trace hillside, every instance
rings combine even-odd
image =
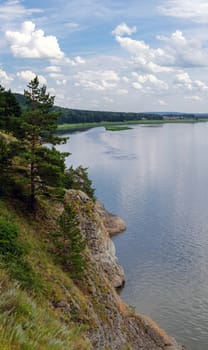
[[[117,289],[123,285],[125,280],[124,272],[115,255],[115,247],[109,235],[125,230],[125,223],[119,218],[108,213],[100,202],[95,199],[93,187],[86,170],[83,166],[66,168],[65,157],[69,154],[59,152],[55,146],[66,141],[57,135],[57,113],[53,112],[54,97],[47,94],[45,86],[40,86],[37,76],[28,85],[28,89],[25,93],[28,104],[27,110],[21,111],[11,91],[5,91],[2,87],[0,94],[0,247],[0,350],[130,350],[183,350],[180,346],[153,322],[146,317],[137,315],[120,299]]]
[[[75,210],[80,221],[81,232],[87,243],[87,248],[85,254],[85,270],[82,277],[73,279],[59,261],[58,256],[57,239],[54,233],[58,230],[57,219],[64,210],[64,204],[54,200],[45,200],[40,203],[35,215],[26,212],[20,208],[20,203],[1,199],[0,204],[0,223],[6,220],[14,225],[18,231],[18,242],[20,246],[26,246],[26,252],[24,256],[24,263],[27,263],[28,276],[23,277],[25,267],[16,261],[13,265],[7,264],[2,259],[0,267],[1,289],[0,314],[1,323],[0,330],[0,350],[13,349],[61,349],[93,349],[98,350],[117,349],[170,350],[182,349],[156,325],[150,319],[134,314],[128,306],[124,304],[115,289],[124,282],[123,270],[117,263],[114,253],[114,247],[104,224],[99,205],[95,204],[86,194],[77,190],[68,190],[65,195],[65,203],[70,204]]]
[[[74,109],[66,108],[58,106],[54,106],[52,111],[58,112],[60,115],[58,119],[58,124],[66,124],[87,123],[110,122],[138,121],[143,119],[150,120],[163,120],[165,116],[171,119],[171,118],[184,119],[207,118],[208,116],[207,114],[195,114],[166,112],[166,113],[162,112],[134,113],[102,111],[94,111]],[[15,96],[18,102],[23,109],[27,107],[24,95],[15,93]]]

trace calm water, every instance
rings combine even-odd
[[[184,124],[164,125],[156,127],[135,126],[133,130],[117,132],[107,132],[101,127],[84,132],[70,135],[70,142],[61,148],[73,153],[68,159],[67,164],[76,166],[81,164],[89,168],[89,173],[95,187],[97,197],[101,199],[109,210],[123,217],[128,225],[127,231],[114,238],[118,258],[126,273],[126,284],[122,294],[123,299],[129,304],[135,307],[137,311],[150,316],[178,340],[187,346],[189,350],[208,350],[208,345],[208,124]]]

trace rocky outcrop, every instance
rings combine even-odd
[[[97,199],[95,206],[96,209],[98,213],[101,217],[104,225],[110,236],[123,232],[122,231],[126,230],[126,225],[123,219],[122,219],[118,216],[111,213],[107,211],[102,203],[98,200]]]
[[[101,202],[93,203],[86,194],[80,191],[71,191],[66,192],[66,200],[74,203],[74,207],[75,206],[81,210],[79,217],[81,224],[82,231],[88,243],[89,248],[94,260],[99,263],[103,270],[106,274],[111,282],[114,288],[121,287],[125,281],[125,277],[123,268],[118,264],[118,260],[116,256],[115,246],[113,242],[110,238],[109,231],[106,229],[109,227],[108,222],[108,216],[111,223],[111,228],[115,231],[119,232],[119,228],[123,230],[125,226],[125,224],[121,218],[120,221],[120,225],[117,225],[119,218],[108,213],[104,208]],[[115,217],[115,224],[113,224],[113,220],[110,216]],[[103,222],[103,218],[105,215],[105,222]]]
[[[76,301],[76,313],[79,323],[84,323],[87,327],[87,335],[90,340],[94,350],[183,350],[184,348],[176,343],[174,339],[170,337],[151,320],[144,316],[135,314],[130,309],[120,298],[115,289],[124,282],[124,274],[123,270],[119,265],[115,253],[114,243],[110,240],[109,233],[106,228],[108,227],[105,211],[103,207],[100,203],[93,203],[86,194],[80,191],[70,190],[66,193],[65,201],[72,205],[79,218],[81,231],[86,239],[88,248],[86,253],[88,260],[84,278],[77,284],[83,294],[83,298],[87,299],[87,306],[84,314]],[[68,308],[71,313],[69,303]],[[62,302],[61,306],[65,305]]]

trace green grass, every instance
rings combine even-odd
[[[14,209],[13,205],[5,200],[0,200],[0,315],[0,350],[60,350],[64,349],[77,350],[87,350],[92,349],[89,340],[85,337],[86,331],[86,326],[78,323],[76,318],[72,320],[72,310],[67,314],[63,313],[57,308],[52,306],[61,301],[70,306],[73,302],[80,307],[80,314],[78,311],[77,318],[80,320],[87,313],[87,302],[82,294],[70,278],[58,265],[54,264],[53,258],[48,251],[49,244],[53,244],[51,237],[51,232],[55,229],[53,217],[55,209],[54,205],[51,211],[48,219],[43,220],[41,215],[45,216],[46,213],[42,207],[36,218],[31,214],[20,211],[18,207]]]
[[[133,129],[131,127],[125,126],[116,125],[114,126],[107,126],[104,128],[108,131],[120,131]]]
[[[10,282],[4,272],[0,269],[1,290],[0,309],[0,350],[59,350],[68,349],[73,350],[84,349],[86,350],[91,348],[80,336],[81,330],[81,326],[72,326],[70,327],[65,324],[60,322],[59,318],[54,318],[54,312],[50,309],[46,303],[40,300],[35,300],[33,296],[29,296],[25,291],[21,290],[17,284]]]
[[[156,120],[137,120],[118,122],[102,122],[84,123],[64,124],[58,125],[58,132],[65,132],[82,131],[97,127],[104,127],[109,131],[116,131],[125,130],[129,129],[127,125],[156,125],[165,124],[186,123],[190,123],[207,122],[208,120],[208,119],[204,118],[200,119],[178,119]]]

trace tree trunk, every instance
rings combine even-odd
[[[34,162],[31,162],[30,175],[30,201],[29,206],[30,204],[30,210],[33,211],[34,211],[35,207],[35,175]]]

